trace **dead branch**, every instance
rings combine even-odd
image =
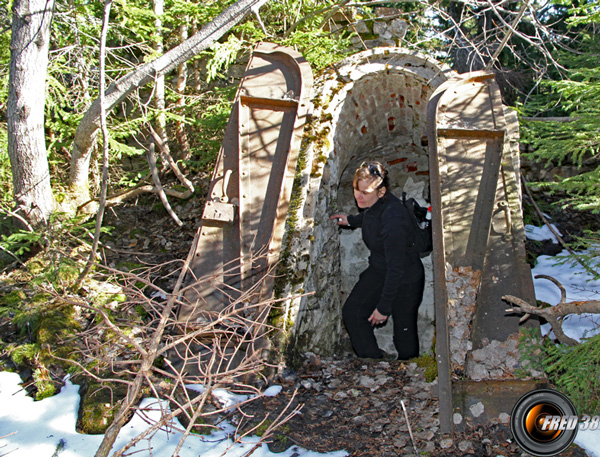
[[[158,172],[156,162],[156,158],[154,152],[154,142],[151,142],[148,152],[148,161],[151,171],[154,183],[160,198],[164,206],[168,213],[177,224],[180,228],[183,224],[183,223],[175,213],[171,207],[167,197],[163,189]]]
[[[525,121],[534,122],[550,122],[569,123],[577,121],[581,118],[578,117],[563,116],[565,117],[521,117],[520,119]]]
[[[106,431],[104,438],[94,457],[106,457],[110,451],[131,409],[139,402],[143,385],[148,373],[152,371],[163,336],[168,325],[172,318],[172,312],[176,303],[176,298],[179,293],[185,277],[190,266],[196,247],[196,243],[194,241],[182,268],[179,277],[172,293],[169,297],[149,345],[147,349],[134,379],[129,386],[127,394],[118,411],[113,422]]]
[[[193,194],[194,190],[195,190],[192,182],[182,173],[177,164],[173,159],[170,153],[167,145],[163,139],[157,134],[151,126],[149,126],[150,131],[153,137],[155,142],[158,146],[161,153],[161,156],[166,163],[167,163],[178,179],[189,191],[189,195]]]
[[[530,315],[534,315],[542,317],[550,324],[555,335],[561,343],[571,346],[577,345],[578,341],[566,335],[562,328],[562,323],[565,317],[573,314],[578,315],[590,313],[591,314],[596,314],[600,313],[600,300],[595,300],[566,302],[566,291],[563,285],[556,279],[546,275],[536,275],[535,278],[547,279],[555,284],[561,292],[561,298],[559,303],[555,306],[544,308],[531,304],[520,298],[510,295],[503,296],[502,299],[515,306],[506,310],[507,313],[525,314],[521,320],[524,321]]]
[[[141,272],[120,272],[109,267],[97,266],[98,270],[104,269],[107,274],[105,278],[118,280],[129,300],[120,306],[124,310],[141,304],[151,315],[151,319],[144,323],[128,321],[122,313],[109,312],[100,305],[51,290],[47,292],[67,303],[98,314],[101,318],[78,335],[79,354],[76,361],[67,360],[80,369],[80,373],[102,383],[119,383],[127,385],[127,393],[97,452],[97,456],[108,455],[117,434],[132,411],[137,411],[142,389],[149,388],[157,399],[167,399],[175,409],[170,412],[161,405],[161,419],[113,455],[122,455],[138,442],[166,426],[169,433],[171,420],[181,414],[189,421],[178,444],[179,449],[197,423],[218,415],[230,415],[237,411],[244,416],[243,407],[262,395],[257,386],[248,383],[248,379],[259,376],[268,365],[263,356],[261,341],[276,329],[266,323],[269,310],[282,300],[256,301],[262,285],[260,281],[246,291],[231,295],[231,303],[222,310],[203,313],[203,323],[182,334],[176,318],[175,307],[180,305],[183,292],[183,279],[189,272],[189,266],[197,247],[192,246],[187,258],[179,268],[178,280],[171,293],[152,283],[152,271],[162,266],[155,266]],[[208,407],[212,390],[217,387],[228,387],[231,392],[247,394],[249,398],[233,407],[228,405]],[[293,417],[294,412],[287,416],[280,415],[263,436],[264,441],[277,426]],[[184,386],[191,382],[205,386],[200,396],[191,396]],[[166,369],[160,368],[155,363],[158,357],[164,357]],[[237,442],[249,432],[240,432],[233,439]],[[210,276],[199,280],[214,283],[217,278]],[[170,359],[183,360],[183,366],[172,363]],[[185,366],[193,368],[194,374],[184,372]],[[151,298],[157,291],[163,298]]]
[[[90,271],[97,253],[106,203],[106,197],[108,185],[109,145],[109,136],[106,118],[105,93],[106,75],[105,67],[106,57],[106,42],[108,31],[108,24],[110,12],[112,4],[112,0],[105,0],[100,45],[100,60],[99,64],[100,74],[99,78],[100,108],[100,120],[103,142],[102,177],[102,182],[99,209],[97,213],[94,237],[89,257],[87,262],[83,270],[80,274],[76,282],[76,288],[79,288],[84,279]]]
[[[293,393],[290,399],[279,415],[277,417],[267,428],[262,435],[260,442],[256,444],[253,448],[243,455],[243,457],[251,456],[261,445],[267,439],[279,428],[290,420],[301,411],[303,405],[300,405],[292,410],[290,413],[284,416],[292,404],[297,394],[297,388]],[[258,426],[246,432],[243,436],[247,436],[254,432],[258,427]],[[267,419],[267,416],[266,418],[259,425],[264,423]]]
[[[520,9],[518,14],[510,25],[506,27],[505,35],[502,41],[496,50],[487,64],[485,68],[486,71],[490,71],[502,51],[508,43],[508,42],[515,32],[518,25],[526,10],[529,6],[529,1],[525,0],[522,5]],[[493,2],[490,2],[490,5],[494,10],[497,13]],[[497,14],[499,18],[502,15]]]
[[[158,187],[148,184],[143,185],[107,196],[106,201],[106,207],[112,207],[120,204],[125,201],[147,193],[159,193]],[[192,194],[189,190],[184,191],[180,191],[173,189],[163,187],[162,190],[167,196],[182,199],[188,199]],[[98,202],[98,199],[92,199],[78,206],[78,212],[85,212],[85,207],[94,203]]]

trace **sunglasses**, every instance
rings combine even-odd
[[[361,168],[367,168],[370,174],[379,178],[384,179],[382,175],[376,165],[365,162],[363,162],[360,167]]]

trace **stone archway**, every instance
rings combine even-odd
[[[385,164],[390,174],[393,192],[400,197],[403,191],[424,203],[428,200],[429,181],[427,139],[427,101],[437,87],[456,74],[449,68],[428,57],[399,48],[380,48],[359,53],[342,62],[314,83],[314,110],[310,131],[306,136],[303,165],[293,198],[284,259],[286,268],[285,293],[291,296],[298,293],[315,292],[289,302],[286,313],[288,328],[297,350],[331,355],[343,347],[345,335],[341,320],[341,306],[366,263],[367,254],[359,232],[341,231],[328,219],[335,211],[356,212],[351,185],[353,172],[362,161],[377,160]],[[419,327],[422,351],[431,351],[434,329],[434,320],[431,263],[430,259],[424,259],[427,272],[426,294],[420,310]],[[389,325],[377,332],[382,349],[393,352]]]

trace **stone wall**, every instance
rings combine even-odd
[[[403,191],[424,203],[428,200],[428,152],[425,138],[427,100],[436,88],[455,73],[429,57],[399,48],[378,48],[357,54],[342,62],[315,82],[313,116],[306,134],[297,176],[285,244],[283,294],[291,297],[298,294],[313,293],[288,301],[286,316],[293,342],[298,350],[330,355],[345,348],[345,334],[341,319],[341,306],[366,263],[367,254],[359,231],[340,230],[328,217],[336,212],[356,213],[351,184],[353,172],[363,161],[379,160],[389,169],[393,192],[400,197]],[[426,294],[420,310],[419,326],[423,352],[431,350],[433,337],[433,305],[431,261],[425,258],[427,270]],[[389,324],[377,333],[383,349],[393,353]]]

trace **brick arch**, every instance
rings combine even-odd
[[[290,241],[291,267],[302,279],[300,287],[302,291],[315,291],[314,295],[297,300],[290,305],[290,317],[294,322],[293,339],[299,350],[328,354],[339,348],[345,334],[341,322],[341,307],[366,257],[357,235],[352,239],[340,233],[328,217],[336,210],[350,212],[354,204],[350,182],[354,169],[364,160],[380,160],[388,169],[397,195],[407,188],[424,196],[428,181],[428,154],[426,141],[427,103],[432,92],[456,73],[444,65],[426,56],[399,48],[379,48],[356,54],[338,64],[314,83],[315,107],[310,135],[313,140],[306,148],[308,165],[305,170],[298,212],[299,233]]]

